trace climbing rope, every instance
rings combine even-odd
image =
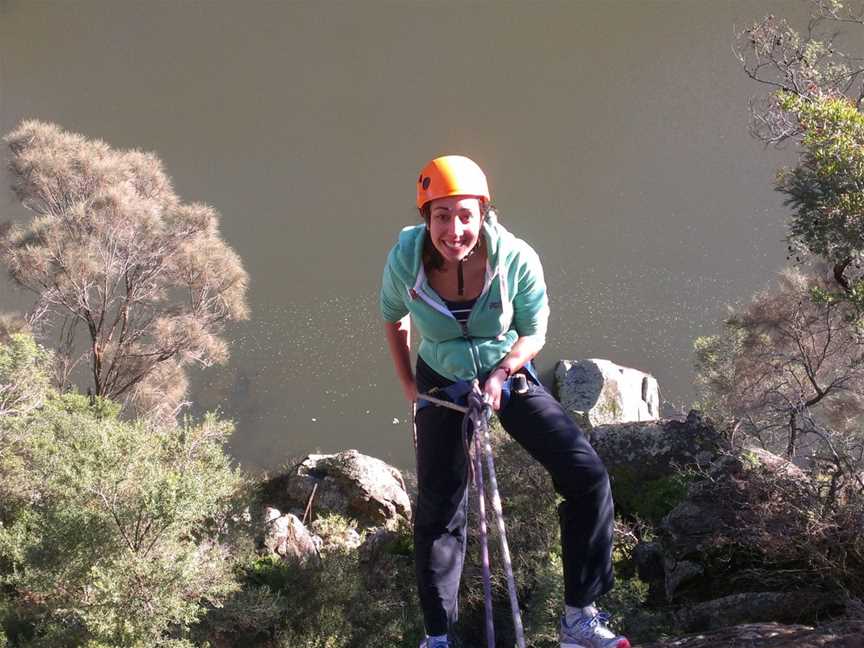
[[[481,557],[483,570],[486,638],[488,648],[495,647],[491,587],[491,573],[488,546],[488,534],[486,524],[486,493],[484,485],[483,464],[481,457],[485,455],[492,507],[496,516],[501,556],[506,579],[517,644],[518,648],[525,648],[524,632],[518,602],[514,576],[494,464],[489,423],[492,413],[491,404],[481,392],[478,381],[474,379],[471,390],[467,395],[467,407],[425,394],[419,394],[418,398],[436,405],[452,409],[463,413],[462,434],[471,471],[471,477],[477,491],[480,523]],[[472,462],[469,441],[472,429],[475,433],[473,460]]]

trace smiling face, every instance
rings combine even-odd
[[[481,232],[482,218],[482,204],[479,198],[471,196],[452,196],[433,200],[430,203],[429,235],[433,245],[447,263],[457,262],[465,258],[477,243]]]

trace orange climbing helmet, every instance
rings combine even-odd
[[[479,166],[469,158],[458,155],[448,155],[436,158],[427,163],[421,171],[417,183],[417,197],[416,201],[418,209],[422,209],[425,204],[434,199],[457,195],[465,195],[483,197],[487,202],[491,199],[485,175]]]

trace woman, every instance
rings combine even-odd
[[[549,309],[541,264],[534,250],[499,224],[492,208],[485,173],[469,158],[451,155],[433,159],[423,168],[417,182],[417,205],[424,223],[403,229],[386,262],[380,299],[388,345],[405,397],[413,403],[419,394],[479,379],[505,430],[549,471],[557,492],[565,499],[559,507],[565,586],[565,606],[560,625],[561,648],[629,648],[629,641],[606,628],[607,615],[597,612],[594,599],[611,589],[613,580],[611,563],[613,507],[607,472],[583,433],[536,379],[530,363],[544,345]],[[420,407],[416,415],[418,495],[414,526],[416,575],[427,636],[420,648],[448,648],[447,631],[457,618],[457,597],[466,546],[468,463],[461,434],[462,415],[444,407]],[[526,394],[513,393],[502,405],[502,387],[516,372],[526,373],[530,386]],[[411,371],[409,339],[411,318],[421,336],[415,373]]]

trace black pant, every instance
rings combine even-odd
[[[529,378],[529,392],[521,395],[514,393],[498,415],[505,431],[547,469],[557,492],[565,499],[558,507],[561,535],[566,604],[574,606],[586,606],[611,589],[613,581],[611,558],[614,514],[612,497],[606,469],[581,430],[547,391]],[[445,408],[427,405],[416,415],[418,494],[414,530],[417,583],[427,634],[444,635],[458,617],[457,597],[466,547],[468,491],[468,462],[461,433],[462,414]],[[434,372],[420,359],[417,368],[418,392],[452,384]]]

